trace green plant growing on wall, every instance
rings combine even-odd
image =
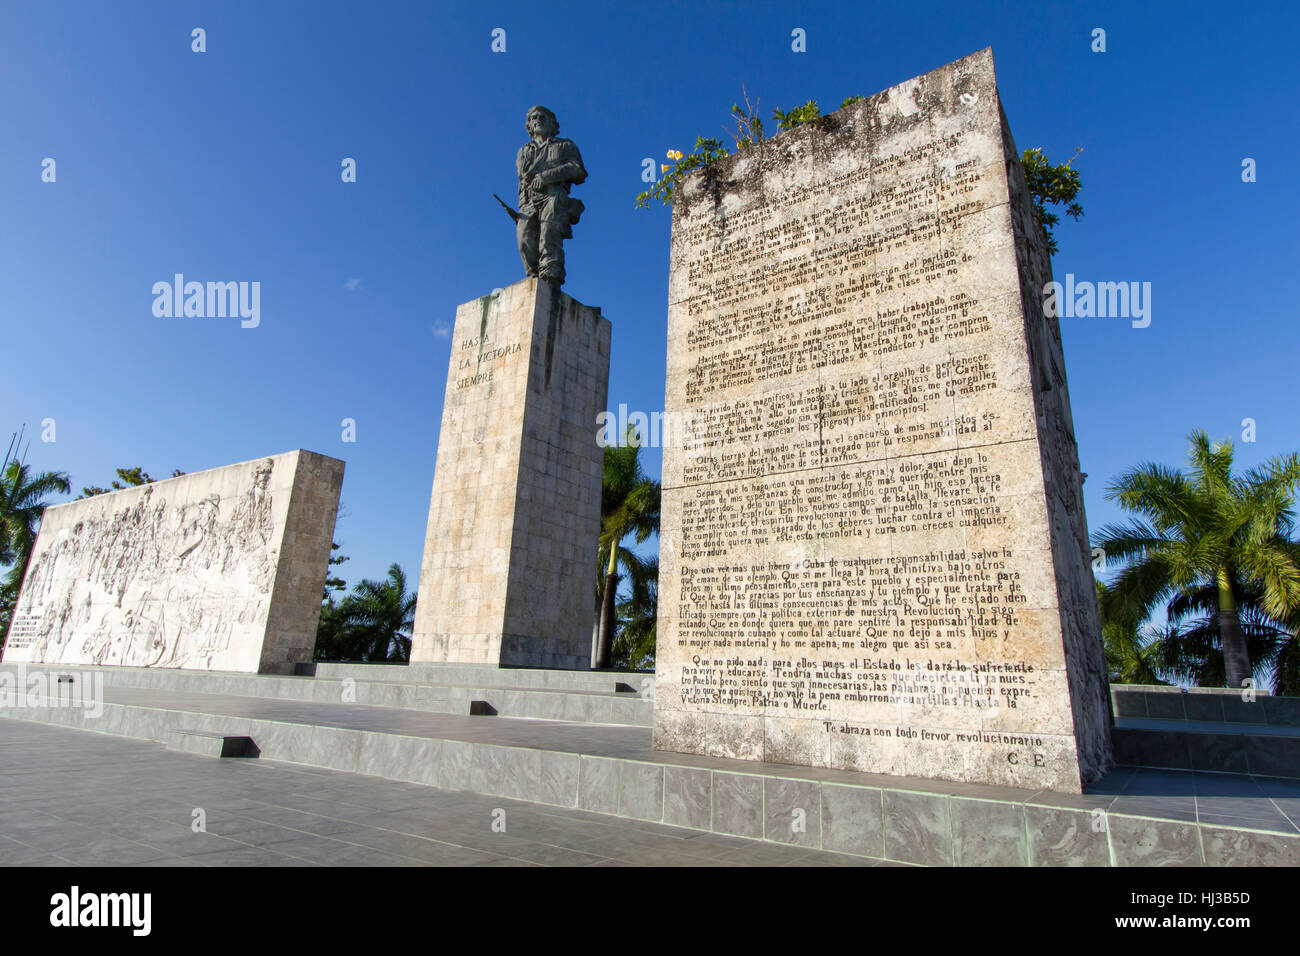
[[[1071,166],[1083,149],[1077,149],[1073,157],[1064,163],[1053,165],[1040,147],[1023,151],[1021,163],[1037,217],[1044,228],[1050,254],[1055,255],[1059,248],[1052,230],[1061,220],[1049,207],[1064,206],[1064,213],[1077,221],[1083,214],[1083,209],[1077,198],[1082,186],[1080,173]],[[671,206],[676,189],[683,177],[694,170],[713,163],[731,154],[718,138],[699,137],[689,155],[670,149],[666,156],[674,163],[661,165],[661,175],[651,188],[635,197],[637,208],[649,208],[654,199]],[[734,103],[729,112],[735,129],[731,131],[736,153],[750,148],[767,138],[756,100],[752,105],[743,86],[744,107]],[[772,111],[778,130],[783,132],[823,119],[817,100],[810,100],[789,110],[776,109]],[[852,95],[845,98],[840,105],[841,109],[862,101],[867,97]]]
[[[778,129],[786,131],[817,120],[822,117],[819,105],[814,99],[809,101],[788,111],[774,109],[773,113],[778,123]]]
[[[736,142],[736,146],[738,151],[749,147],[763,140],[765,136],[762,119],[758,114],[758,103],[750,104],[747,93],[742,85],[742,94],[745,100],[745,106],[743,110],[739,104],[733,104],[731,111],[736,128],[732,135]]]
[[[649,208],[652,200],[659,199],[666,205],[671,205],[674,192],[682,177],[694,169],[707,165],[729,154],[719,139],[699,137],[692,152],[684,155],[680,151],[668,150],[668,158],[675,160],[674,165],[661,165],[661,177],[653,184],[651,189],[637,195],[636,204],[638,208]]]
[[[692,171],[730,155],[729,151],[718,138],[698,137],[691,153],[685,154],[677,150],[667,150],[667,157],[673,164],[661,164],[661,175],[649,190],[639,193],[636,198],[637,208],[649,208],[654,199],[671,206],[676,188],[683,177]],[[744,106],[733,104],[730,111],[735,128],[731,133],[737,152],[752,147],[766,138],[763,120],[759,114],[758,101],[751,104],[743,87]],[[823,118],[816,100],[811,100],[788,111],[773,109],[779,130],[784,131]],[[850,96],[843,101],[842,107],[864,99],[860,96]]]
[[[1033,199],[1035,212],[1046,233],[1049,254],[1055,255],[1059,248],[1052,230],[1060,221],[1060,217],[1048,209],[1048,205],[1065,205],[1065,213],[1077,221],[1083,214],[1083,207],[1075,200],[1082,187],[1080,173],[1070,167],[1081,152],[1080,147],[1067,162],[1053,166],[1039,147],[1024,150],[1021,160],[1027,186]]]

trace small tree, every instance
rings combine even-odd
[[[1021,160],[1027,186],[1032,198],[1035,213],[1046,234],[1049,254],[1055,255],[1059,248],[1052,230],[1060,221],[1060,217],[1048,209],[1048,205],[1065,205],[1065,213],[1077,221],[1083,214],[1083,208],[1076,200],[1082,186],[1080,174],[1070,166],[1081,152],[1080,147],[1067,162],[1053,166],[1039,147],[1024,150]]]
[[[118,490],[150,484],[156,481],[140,467],[116,469],[117,479],[112,479],[110,489],[92,485],[84,487],[77,500],[83,499]],[[169,478],[181,477],[187,473],[175,468]]]
[[[364,580],[354,587],[353,591],[336,604],[332,595],[327,597],[318,628],[315,660],[355,660],[371,662],[403,662],[409,659],[417,595],[406,591],[407,579],[400,565],[394,563],[389,567],[387,578],[381,581]]]
[[[346,587],[346,581],[327,570],[327,575],[324,586],[323,601],[327,602],[331,600],[334,593],[342,592]],[[330,554],[328,561],[328,567],[333,568],[347,562],[349,558],[341,554],[339,542],[332,542]]]

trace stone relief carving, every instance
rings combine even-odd
[[[12,648],[31,647],[37,660],[136,666],[213,668],[244,631],[260,630],[271,598],[277,564],[270,486],[275,464],[270,458],[254,463],[240,492],[233,495],[210,494],[190,502],[173,502],[152,486],[131,506],[94,514],[59,532],[53,541],[32,559],[9,639]]]

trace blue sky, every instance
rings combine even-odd
[[[139,465],[159,477],[303,447],[348,461],[339,529],[348,581],[381,576],[393,560],[418,576],[456,305],[523,277],[509,221],[490,196],[510,196],[526,108],[545,103],[580,147],[591,178],[575,191],[588,208],[568,248],[569,293],[613,320],[610,407],[663,408],[669,211],[634,209],[643,160],[722,132],[743,85],[764,112],[814,98],[831,109],[849,94],[871,94],[991,44],[1005,108],[1019,147],[1041,146],[1058,161],[1082,146],[1084,220],[1060,226],[1057,278],[1152,282],[1152,325],[1138,330],[1122,319],[1063,319],[1063,337],[1091,528],[1118,517],[1102,495],[1109,478],[1142,459],[1181,464],[1192,427],[1237,440],[1243,466],[1300,446],[1295,414],[1298,106],[1297,7],[1283,3],[1240,6],[1004,3],[475,3],[28,3],[9,0],[0,11],[0,318],[5,346],[0,386],[0,431],[28,423],[33,466],[70,472],[75,486],[107,483],[116,467]],[[261,326],[243,330],[236,319],[155,318],[151,286],[180,272],[192,279],[261,282]],[[357,159],[357,183],[340,182],[342,158]],[[207,30],[207,53],[191,52],[192,28]],[[1257,441],[1241,445],[1242,419],[1256,420]],[[807,53],[791,52],[792,29],[806,30]],[[41,420],[56,420],[56,442],[39,441]],[[57,182],[41,182],[43,158],[56,159]],[[506,53],[491,52],[492,29],[506,30]],[[1242,183],[1241,161],[1256,160],[1257,182]],[[342,419],[356,420],[357,442],[342,442]],[[1095,27],[1106,29],[1106,53],[1090,50]]]

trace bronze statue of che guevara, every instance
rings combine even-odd
[[[519,209],[517,213],[505,206],[515,220],[519,252],[527,275],[562,284],[565,278],[563,240],[572,237],[572,225],[577,223],[584,208],[583,203],[569,196],[571,186],[583,183],[588,177],[578,150],[573,141],[558,137],[559,125],[553,112],[541,105],[530,108],[526,116],[526,127],[531,140],[518,150],[517,162]]]

